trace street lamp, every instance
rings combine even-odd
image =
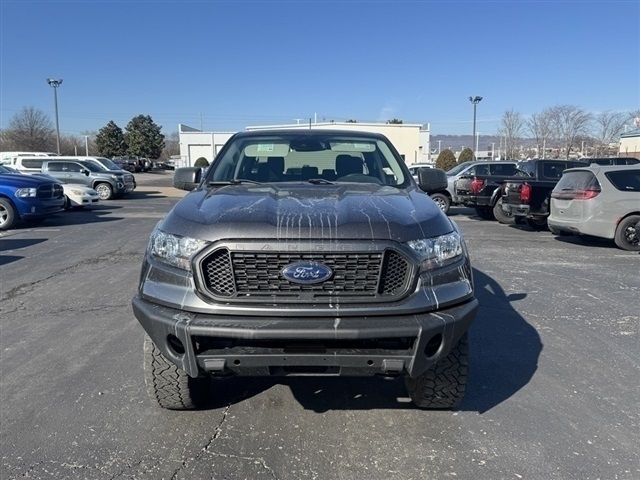
[[[473,134],[472,141],[476,139],[476,112],[477,104],[481,101],[483,97],[479,96],[471,97],[470,95],[469,100],[473,105]]]
[[[61,79],[56,79],[48,78],[47,82],[54,90],[54,100],[55,110],[56,130],[57,152],[59,156],[61,152],[60,147],[60,135],[59,126],[58,111],[57,92],[57,88],[62,84],[63,80]]]

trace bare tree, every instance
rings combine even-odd
[[[536,142],[536,153],[539,157],[541,149],[542,151],[541,158],[545,158],[545,153],[547,142],[551,138],[552,134],[551,115],[549,109],[546,109],[539,113],[534,113],[527,122],[527,128]]]
[[[175,155],[180,155],[179,136],[177,132],[172,132],[165,137],[165,146],[160,157],[163,160],[167,160],[170,156]]]
[[[16,150],[35,151],[45,151],[52,150],[55,142],[53,125],[48,116],[43,112],[33,107],[26,107],[13,116],[5,133],[8,140]]]
[[[577,144],[577,138],[588,135],[592,118],[591,114],[576,106],[570,105],[559,105],[549,109],[551,117],[551,123],[565,152],[565,156],[568,160],[572,148]]]
[[[516,143],[521,136],[523,129],[525,123],[520,113],[512,109],[511,110],[505,111],[502,117],[501,122],[500,134],[504,137],[506,157],[508,159],[514,159],[518,155]]]
[[[606,111],[600,113],[595,116],[595,125],[594,134],[595,138],[601,146],[607,146],[617,140],[620,133],[622,133],[624,126],[628,119],[627,115],[617,112]]]

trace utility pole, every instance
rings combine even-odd
[[[88,135],[84,135],[85,141],[85,155],[88,156],[89,156],[88,143]]]
[[[470,95],[469,100],[473,105],[473,133],[472,142],[476,137],[476,116],[477,104],[481,101],[483,97],[478,96],[472,97]]]
[[[54,102],[55,110],[56,132],[57,152],[59,156],[61,152],[60,147],[60,138],[59,123],[58,108],[57,93],[57,89],[62,83],[64,79],[56,79],[48,78],[47,82],[54,90]]]

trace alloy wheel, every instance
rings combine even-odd
[[[0,205],[0,227],[4,225],[5,225],[8,220],[9,217],[9,213],[7,209],[2,205]]]

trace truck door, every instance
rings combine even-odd
[[[67,179],[67,175],[64,171],[64,162],[49,162],[44,172],[42,172],[55,178],[62,183],[68,183]]]
[[[80,184],[89,186],[91,182],[89,176],[85,174],[86,168],[82,165],[78,163],[72,162],[66,162],[64,167],[67,180],[66,183]]]

